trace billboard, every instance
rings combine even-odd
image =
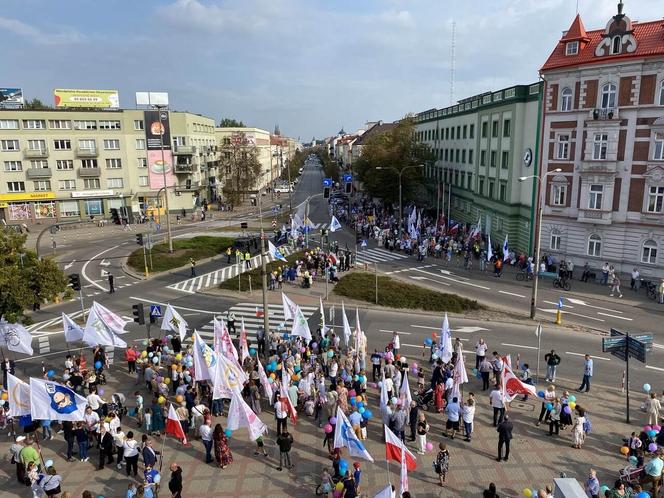
[[[151,106],[149,105],[160,106],[168,106],[169,102],[168,93],[164,92],[136,92],[136,105],[144,105]]]
[[[14,106],[23,105],[24,101],[23,92],[21,88],[0,88],[0,105],[5,105]]]
[[[100,90],[78,89],[54,89],[55,106],[59,108],[120,108],[118,90]]]
[[[164,171],[166,178],[166,185],[170,187],[176,185],[176,180],[173,169],[173,155],[171,150],[163,150],[163,161],[162,158],[162,150],[147,150],[147,156],[149,175],[149,184],[151,189],[159,189],[165,186],[164,183]]]
[[[171,139],[170,132],[169,115],[168,111],[162,110],[149,110],[144,112],[144,116],[147,150],[161,150],[162,145],[161,138],[163,135],[163,148],[169,150],[171,149]]]

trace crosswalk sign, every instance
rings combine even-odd
[[[150,307],[150,316],[153,317],[162,317],[161,306],[153,304],[151,304]]]

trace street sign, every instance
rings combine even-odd
[[[248,227],[248,223],[246,222],[241,222],[241,229],[247,229]]]
[[[162,317],[161,306],[153,304],[151,304],[150,307],[150,316],[155,317]]]
[[[602,338],[602,352],[611,352],[618,349],[624,350],[626,339],[626,337],[606,337]]]
[[[352,182],[352,174],[350,173],[345,173],[343,176],[343,181],[346,183],[348,183]]]
[[[333,179],[331,178],[324,178],[323,181],[323,186],[326,187],[332,187],[333,183]]]

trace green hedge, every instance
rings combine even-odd
[[[192,257],[197,261],[224,253],[227,248],[233,246],[235,239],[227,237],[201,236],[197,236],[189,239],[174,239],[173,242],[174,253],[168,253],[168,243],[156,244],[152,250],[152,258],[153,266],[152,271],[157,272],[165,271],[187,265]],[[143,248],[139,247],[132,252],[128,259],[127,265],[134,270],[139,272],[143,272],[145,268],[143,252]]]

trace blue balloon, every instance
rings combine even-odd
[[[358,409],[362,409],[364,406],[364,402],[358,402],[357,405]]]
[[[255,356],[256,354],[256,349],[252,348],[249,351],[249,352],[251,356]]]
[[[54,376],[55,374],[54,370],[50,369],[52,370],[48,370],[47,374],[48,378],[50,378]]]
[[[649,493],[645,491],[640,491],[636,496],[636,498],[650,498],[650,494]]]
[[[650,438],[654,438],[658,433],[659,432],[653,429],[652,429],[647,432],[647,433]]]
[[[289,334],[287,333],[285,333],[282,335],[283,339],[287,339],[289,338]]]
[[[538,391],[537,395],[539,396],[537,397],[544,398],[545,396],[545,394],[543,390],[539,390],[541,391]]]
[[[364,417],[367,421],[368,420],[372,417],[372,412],[368,409],[365,409],[363,414],[362,412],[363,419]]]
[[[97,369],[101,369],[102,367],[102,362],[98,360],[99,361],[95,361],[94,366]]]
[[[224,431],[224,432],[227,437],[231,437],[232,433],[232,430],[228,428],[227,427]]]
[[[160,474],[156,474],[153,478],[153,482],[156,484],[159,484],[161,480],[161,476]]]
[[[339,464],[339,468],[348,468],[348,462],[344,459],[340,459]]]
[[[428,338],[424,339],[424,343],[426,346],[430,346],[434,343],[433,342],[431,338]]]
[[[353,406],[355,406],[357,403],[356,399],[354,398],[350,398],[350,404]]]
[[[553,408],[553,404],[551,403],[546,403],[545,407],[547,411],[551,411]]]

